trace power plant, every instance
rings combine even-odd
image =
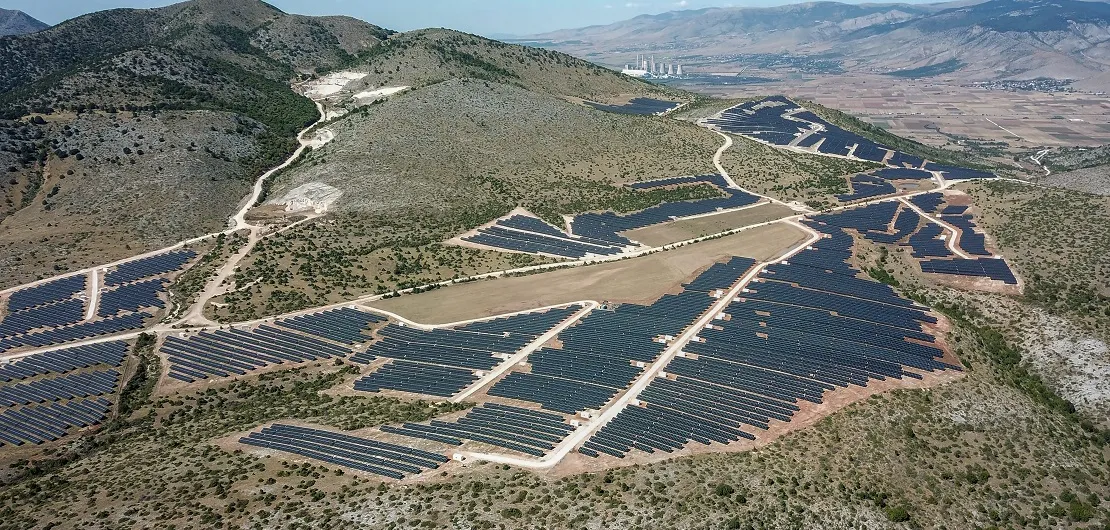
[[[638,61],[635,66],[626,64],[622,72],[623,74],[639,78],[670,78],[683,76],[683,70],[681,64],[672,63],[656,62],[654,55],[648,56],[642,55],[638,57]]]

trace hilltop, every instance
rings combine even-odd
[[[0,36],[15,35],[20,35],[40,31],[49,27],[49,25],[34,18],[19,10],[9,10],[0,8]]]
[[[315,105],[289,88],[292,79],[348,65],[389,35],[389,31],[351,18],[290,16],[263,2],[195,0],[156,10],[121,9],[88,14],[34,34],[0,38],[0,166],[7,177],[0,182],[0,239],[5,273],[0,282],[5,285],[121,257],[222,228],[259,173],[283,159],[295,148],[294,134],[317,119]]]

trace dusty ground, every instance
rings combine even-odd
[[[755,207],[733,212],[651,226],[621,233],[626,237],[648,246],[655,247],[722,232],[730,229],[747,226],[794,215],[795,212],[788,207],[776,204],[763,204]]]
[[[520,277],[503,278],[457,285],[415,295],[408,295],[373,303],[373,307],[395,313],[414,321],[431,324],[444,323],[590,299],[632,303],[649,303],[672,289],[695,272],[723,258],[739,255],[766,261],[778,256],[809,237],[797,228],[783,224],[774,224],[733,235],[639,258]]]

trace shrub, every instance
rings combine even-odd
[[[910,516],[907,509],[901,505],[887,507],[885,511],[888,519],[893,522],[905,522],[909,520]]]

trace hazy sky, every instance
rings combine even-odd
[[[486,35],[510,34],[525,35],[560,29],[615,22],[641,14],[719,6],[766,6],[798,2],[794,0],[639,0],[628,1],[606,0],[270,0],[270,3],[287,12],[312,15],[350,15],[387,28],[403,31],[428,27],[445,27]],[[155,7],[176,3],[171,0],[0,0],[0,7],[21,10],[46,23],[53,24],[88,12],[119,7]],[[902,0],[917,3],[922,0]],[[846,0],[853,3],[861,3],[855,0]]]

